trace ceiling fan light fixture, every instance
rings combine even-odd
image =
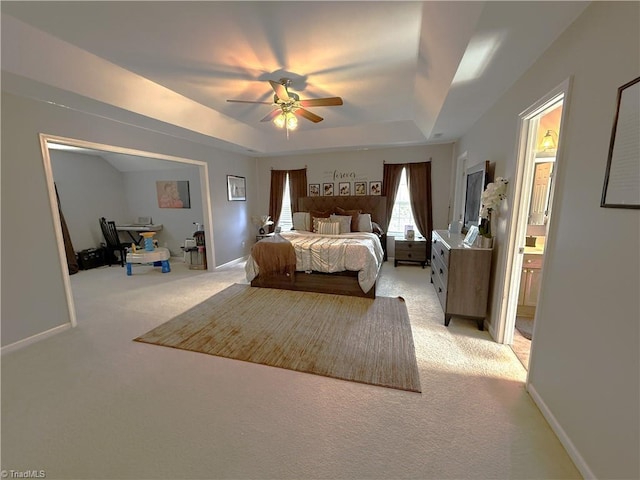
[[[285,128],[288,130],[295,130],[298,125],[298,120],[296,116],[291,112],[284,112],[285,111],[276,116],[273,121],[275,125],[279,128]]]

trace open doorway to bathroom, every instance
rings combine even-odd
[[[528,370],[531,348],[535,338],[537,308],[544,279],[545,253],[549,238],[549,227],[551,219],[565,99],[568,89],[568,81],[559,87],[521,114],[521,128],[513,213],[508,249],[509,262],[507,280],[505,284],[507,302],[501,313],[504,343],[510,344],[524,367]]]

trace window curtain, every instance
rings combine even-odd
[[[433,227],[432,207],[431,168],[431,162],[411,163],[407,165],[407,177],[411,208],[416,222],[418,230],[427,241],[427,259],[431,259],[431,235]]]
[[[295,170],[288,170],[289,178],[289,183],[291,206],[291,213],[298,211],[298,199],[307,195],[307,168],[303,169]]]
[[[387,214],[385,229],[386,230],[390,222],[393,211],[393,207],[395,202],[399,185],[402,169],[406,166],[403,164],[392,164],[384,163],[383,168],[383,176],[382,195],[386,197],[386,216]]]
[[[271,175],[270,196],[268,213],[273,221],[273,225],[269,226],[269,231],[272,232],[278,223],[282,209],[283,198],[287,171],[285,170],[271,170]]]

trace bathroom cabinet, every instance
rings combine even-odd
[[[517,311],[517,315],[528,317],[534,317],[535,311],[540,288],[543,256],[539,254],[524,254],[519,293]]]

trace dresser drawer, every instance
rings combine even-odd
[[[436,257],[440,258],[445,266],[449,266],[449,250],[442,241],[435,239],[432,242],[432,261]]]
[[[442,286],[446,287],[448,283],[448,271],[447,267],[443,264],[442,259],[435,255],[431,263],[432,276],[434,275],[438,276],[439,279]]]
[[[446,301],[447,295],[446,284],[442,284],[442,279],[437,272],[432,269],[431,276],[431,280],[437,296],[442,307],[444,312],[446,310]]]
[[[524,254],[523,260],[522,267],[527,269],[534,268],[541,269],[542,267],[543,256],[535,254]]]
[[[426,254],[426,242],[404,241],[396,241],[395,244],[396,254],[396,258],[403,259],[409,259],[417,261],[427,261]]]

